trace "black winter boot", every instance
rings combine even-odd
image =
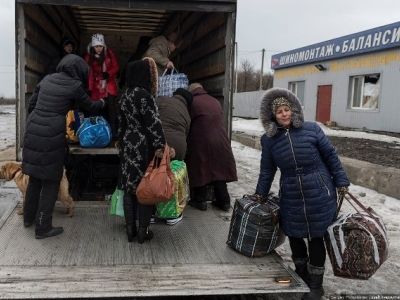
[[[295,271],[302,279],[307,285],[308,283],[308,279],[309,274],[307,268],[307,264],[309,260],[308,257],[298,258],[296,258],[292,256],[292,259],[295,265]]]
[[[123,201],[124,213],[126,225],[126,230],[128,242],[132,242],[137,233],[136,222],[136,203],[132,198],[129,193],[125,193],[124,196]]]
[[[308,264],[308,268],[309,278],[308,285],[310,289],[310,293],[306,293],[302,298],[302,300],[320,300],[323,295],[324,295],[324,291],[322,286],[324,273],[325,269],[324,267],[319,267]]]
[[[63,227],[52,227],[49,231],[41,233],[36,233],[35,236],[36,239],[42,239],[59,235],[60,234],[64,232]]]
[[[153,232],[148,229],[148,227],[139,227],[138,234],[137,232],[137,237],[138,243],[142,244],[143,243],[147,240],[151,240],[153,237]]]
[[[128,237],[128,242],[133,242],[133,238],[137,235],[137,231],[136,224],[134,223],[132,224],[127,224],[126,227],[127,239]]]

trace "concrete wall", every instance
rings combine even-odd
[[[316,114],[317,92],[319,85],[332,85],[331,121],[335,121],[341,126],[356,128],[365,128],[376,130],[395,132],[400,132],[400,125],[398,119],[398,113],[400,110],[400,65],[400,48],[379,52],[371,54],[361,55],[343,59],[319,62],[327,67],[327,71],[320,71],[312,64],[288,68],[274,71],[274,87],[279,87],[288,88],[288,83],[294,81],[305,81],[304,113],[306,120],[315,120]],[[378,109],[374,110],[352,109],[348,108],[348,99],[349,77],[357,75],[371,74],[374,73],[380,73],[380,96]]]
[[[391,168],[378,165],[345,157],[339,157],[351,183],[372,189],[378,192],[395,198],[400,199],[400,169]],[[247,146],[260,150],[261,149],[260,138],[261,137],[232,132],[232,140],[239,142]]]

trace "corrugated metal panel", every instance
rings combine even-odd
[[[126,32],[144,34],[155,34],[161,32],[167,23],[171,15],[171,13],[164,10],[138,10],[116,9],[111,10],[104,8],[96,8],[83,6],[72,6],[72,10],[80,30],[85,31],[89,31],[106,32],[111,31]]]
[[[377,130],[393,132],[400,132],[400,125],[398,119],[398,113],[400,110],[399,64],[400,60],[400,49],[385,51],[374,54],[362,55],[351,58],[336,60],[322,63],[327,67],[327,71],[318,71],[313,65],[309,65],[290,68],[275,71],[274,82],[274,86],[287,88],[289,82],[296,81],[305,80],[305,96],[304,109],[305,119],[315,121],[317,94],[318,85],[323,85],[332,84],[332,96],[331,119],[336,122],[341,126],[357,128],[365,128],[373,130]],[[372,74],[375,73],[381,73],[381,80],[379,106],[377,110],[369,110],[351,109],[347,108],[349,80],[350,76]]]
[[[261,100],[266,91],[252,91],[254,92],[249,92],[235,93],[233,96],[233,116],[239,117],[250,118],[259,118]]]

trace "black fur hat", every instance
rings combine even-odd
[[[141,60],[134,61],[129,63],[126,68],[126,86],[130,88],[140,87],[145,89],[154,96],[157,96],[158,76],[156,65],[152,58],[145,57]]]
[[[263,97],[260,108],[260,118],[263,126],[268,137],[272,137],[277,133],[278,125],[276,121],[273,109],[273,104],[275,99],[280,98],[284,98],[288,101],[290,108],[292,112],[292,126],[296,128],[300,128],[304,122],[303,112],[299,100],[295,94],[288,90],[283,88],[273,88],[269,89]]]

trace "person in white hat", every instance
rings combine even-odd
[[[85,54],[84,58],[90,68],[88,82],[88,88],[92,99],[97,100],[104,99],[106,102],[106,108],[104,116],[110,124],[112,132],[113,139],[117,139],[118,123],[118,116],[117,114],[118,110],[116,97],[118,93],[116,78],[119,71],[119,65],[117,57],[111,49],[106,46],[104,35],[99,33],[94,33],[91,38],[91,41],[88,46],[88,53]]]

